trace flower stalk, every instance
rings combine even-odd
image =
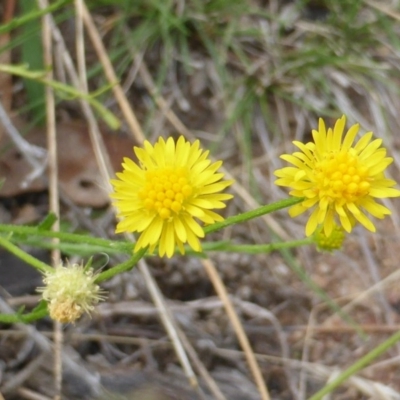
[[[53,268],[27,253],[12,243],[12,242],[1,236],[0,237],[0,245],[16,256],[42,273],[51,272],[53,271]]]

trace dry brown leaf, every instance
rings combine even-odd
[[[60,186],[64,193],[76,204],[81,206],[102,207],[108,204],[109,199],[97,165],[89,136],[87,125],[83,121],[75,120],[58,124],[57,129],[58,162]],[[47,180],[42,177],[34,180],[26,187],[21,187],[32,168],[19,151],[7,138],[0,143],[1,154],[0,159],[0,178],[5,178],[5,182],[0,191],[0,197],[10,197],[29,192],[41,191],[47,189]],[[120,170],[122,157],[132,155],[133,143],[131,139],[115,134],[103,133],[103,138],[109,152],[111,161],[115,170]],[[46,148],[46,136],[44,130],[36,128],[30,131],[25,137],[28,142]],[[21,122],[15,124],[21,129]]]

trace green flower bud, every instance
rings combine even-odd
[[[318,227],[314,234],[314,241],[316,245],[318,250],[323,251],[331,252],[337,250],[341,248],[344,241],[346,235],[344,230],[341,226],[335,225],[331,233],[327,236],[324,231],[323,226]]]

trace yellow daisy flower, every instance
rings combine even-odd
[[[137,232],[141,233],[133,251],[148,247],[151,253],[158,244],[159,255],[170,257],[174,254],[175,246],[184,254],[183,244],[187,243],[196,251],[201,251],[200,238],[204,237],[204,232],[197,220],[207,224],[223,220],[222,216],[210,210],[225,208],[224,201],[234,197],[229,194],[219,193],[233,183],[233,181],[222,181],[224,174],[217,172],[223,161],[212,162],[208,159],[209,151],[203,151],[198,140],[191,144],[182,136],[175,142],[172,136],[165,141],[162,137],[152,146],[148,141],[144,142],[143,148],[134,147],[134,151],[139,161],[139,165],[128,158],[124,158],[123,167],[123,172],[117,173],[119,179],[111,180],[114,190],[112,197],[121,219],[116,228],[116,233],[127,232]]]
[[[313,209],[305,230],[307,236],[312,235],[319,225],[323,226],[325,234],[329,236],[335,227],[335,218],[339,218],[340,223],[347,232],[351,231],[354,225],[358,222],[370,231],[375,232],[375,226],[364,211],[377,218],[383,218],[391,213],[388,208],[376,202],[374,198],[400,197],[400,191],[394,188],[396,182],[383,176],[385,169],[392,163],[393,159],[386,156],[386,149],[381,147],[382,139],[371,140],[374,133],[368,131],[354,144],[355,138],[359,130],[359,124],[352,125],[343,138],[346,119],[344,115],[335,122],[335,127],[326,129],[324,121],[320,118],[318,130],[312,130],[313,141],[305,144],[297,141],[292,142],[301,150],[290,155],[286,154],[280,157],[294,166],[275,170],[275,174],[278,178],[275,183],[293,189],[289,194],[296,197],[305,198],[302,202],[292,207],[289,212],[292,217],[298,216],[306,210]]]

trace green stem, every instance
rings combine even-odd
[[[353,375],[365,367],[382,354],[395,344],[400,340],[400,330],[386,340],[357,361],[344,371],[336,378],[332,381],[324,386],[322,389],[312,396],[309,400],[320,400],[326,395],[330,393],[345,381]]]
[[[254,210],[249,211],[244,213],[229,217],[224,220],[220,222],[215,223],[204,228],[204,232],[207,234],[220,230],[234,224],[242,223],[249,220],[256,218],[287,207],[292,206],[301,202],[305,199],[301,198],[295,197],[290,197],[290,198],[260,207]]]
[[[130,259],[123,263],[117,265],[99,274],[96,280],[96,283],[99,283],[103,281],[108,280],[117,275],[127,271],[131,270],[145,254],[147,250],[147,248],[143,249],[142,249],[135,253],[133,255]]]
[[[253,245],[255,244],[250,245],[232,244],[228,242],[224,241],[218,242],[207,242],[203,243],[202,247],[205,252],[214,251],[231,252],[251,254],[266,254],[276,250],[299,247],[301,246],[313,244],[315,242],[311,236],[307,238],[284,242],[279,242],[267,244]],[[190,249],[188,249],[186,254],[191,254]]]
[[[23,25],[30,21],[39,19],[42,16],[48,13],[52,13],[63,6],[69,4],[72,0],[60,0],[56,2],[41,10],[35,11],[17,18],[17,17],[13,18],[9,23],[5,24],[0,27],[0,34],[4,33]]]
[[[87,101],[99,114],[100,117],[107,123],[109,127],[115,130],[120,127],[120,122],[116,116],[99,102],[95,99],[93,94],[82,92],[71,86],[58,81],[47,79],[45,77],[46,71],[30,71],[28,66],[22,65],[16,65],[0,64],[0,71],[18,76],[38,82],[51,87],[55,90],[70,96],[74,99],[76,98]]]
[[[38,229],[37,227],[26,226],[16,225],[12,225],[0,224],[0,232],[4,232],[13,233],[17,235],[35,235],[43,237],[55,238],[59,238],[60,240],[65,241],[77,243],[90,244],[114,248],[114,246],[118,246],[118,241],[106,240],[107,239],[98,238],[87,235],[78,234],[66,232],[58,232],[47,230]]]
[[[0,314],[0,322],[9,324],[18,323],[24,323],[26,324],[37,320],[43,318],[48,315],[47,303],[43,300],[29,313],[23,314],[19,311],[15,313],[11,314]]]
[[[43,237],[58,238],[64,241],[79,242],[108,247],[118,247],[118,242],[79,234],[64,232],[58,232],[43,230],[36,227],[0,224],[0,232],[14,233],[20,235],[37,235]],[[206,234],[211,233],[237,223],[241,223],[278,210],[300,203],[304,199],[295,197],[291,197],[268,205],[262,206],[255,210],[253,210],[227,218],[220,222],[215,223],[204,228]]]
[[[19,248],[5,238],[0,236],[0,245],[9,251],[22,260],[31,265],[35,268],[42,273],[48,272],[52,272],[53,268],[37,259]]]
[[[0,314],[0,322],[3,323],[7,324],[22,323],[28,324],[28,323],[36,321],[45,317],[49,314],[48,313],[47,309],[43,309],[38,312],[34,312],[21,315],[17,314]]]
[[[77,243],[63,242],[55,243],[48,241],[41,240],[40,237],[36,238],[14,235],[11,242],[18,244],[24,244],[30,246],[52,250],[53,249],[59,249],[64,253],[72,255],[77,254],[86,256],[100,253],[115,254],[132,254],[133,242],[123,241],[117,241],[113,242],[114,246],[105,245],[101,246],[87,243],[82,244],[81,242]],[[307,238],[285,242],[276,242],[268,244],[233,244],[227,241],[221,241],[203,242],[202,247],[205,252],[216,251],[236,253],[257,254],[265,254],[285,248],[294,248],[315,243],[311,237]],[[187,255],[199,256],[198,252],[193,251],[188,245],[185,249]],[[38,236],[41,235],[39,231]]]

